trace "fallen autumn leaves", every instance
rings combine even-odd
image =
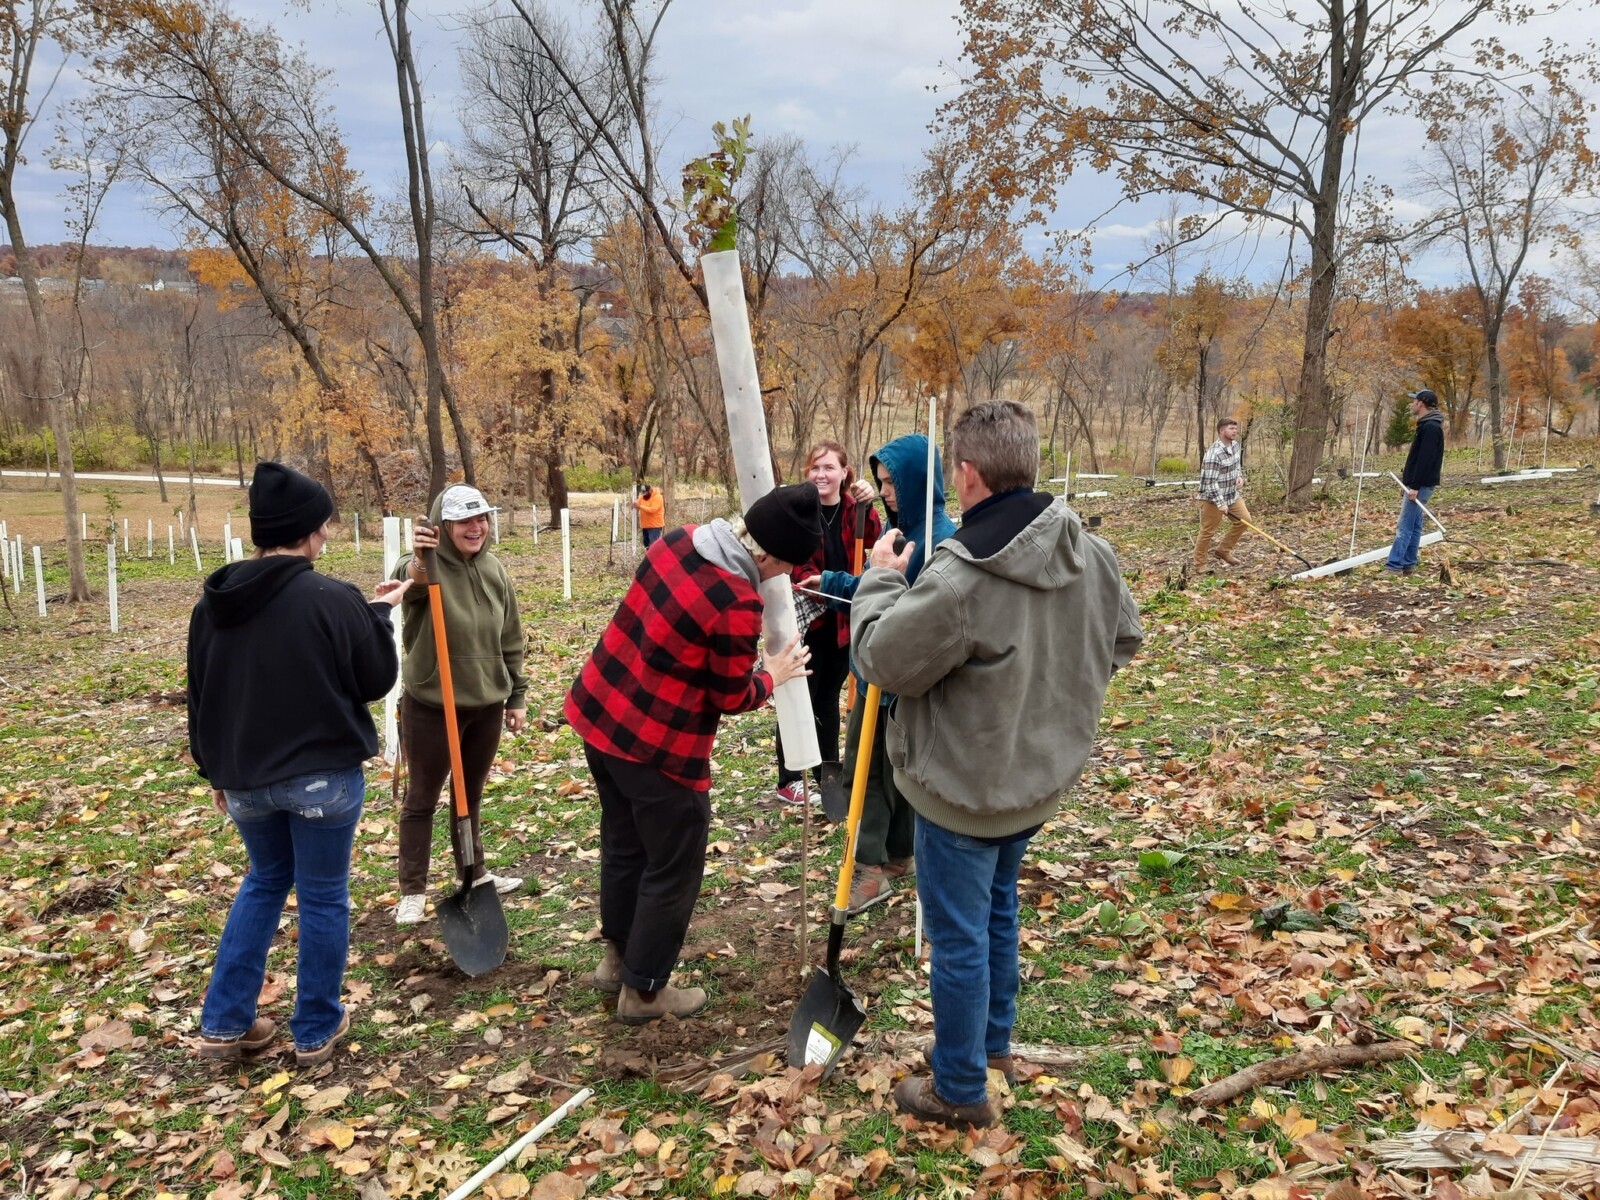
[[[408,933],[392,927],[394,833],[386,776],[376,772],[356,847],[351,1045],[323,1069],[301,1076],[282,1054],[219,1073],[188,1052],[215,932],[244,862],[184,761],[181,710],[143,699],[181,687],[181,630],[192,578],[132,585],[124,636],[115,643],[89,627],[7,639],[1,848],[10,869],[0,901],[0,1180],[31,1195],[434,1196],[457,1185],[582,1082],[601,1094],[485,1189],[492,1196],[1141,1196],[1170,1200],[1446,1200],[1524,1190],[1594,1192],[1578,1144],[1600,1132],[1600,1077],[1595,1068],[1596,771],[1600,768],[1600,580],[1592,529],[1575,505],[1548,504],[1527,518],[1441,513],[1474,540],[1523,558],[1522,542],[1573,565],[1458,573],[1455,586],[1365,576],[1269,591],[1272,563],[1179,589],[1156,581],[1186,549],[1156,508],[1105,508],[1147,616],[1149,651],[1115,685],[1103,743],[1080,792],[1036,841],[1025,872],[1024,989],[1017,1039],[1069,1051],[1054,1063],[1022,1063],[1002,1128],[972,1137],[895,1116],[893,1081],[919,1064],[931,1020],[924,974],[910,958],[910,900],[898,897],[852,930],[854,980],[873,1003],[858,1050],[827,1085],[788,1071],[770,1049],[797,994],[797,823],[767,804],[771,715],[732,722],[718,749],[717,826],[685,971],[714,994],[706,1017],[659,1030],[623,1031],[580,978],[594,963],[595,812],[575,741],[557,724],[507,745],[489,797],[492,860],[538,878],[544,894],[511,900],[512,961],[477,983],[450,972],[430,924]],[[548,545],[506,547],[529,611],[537,716],[550,716],[625,578],[597,523],[579,527],[581,596],[566,608]],[[1263,1086],[1199,1115],[1204,1085],[1288,1056],[1378,1040],[1405,1042],[1407,1058]],[[274,955],[262,1009],[282,1018],[294,1000],[286,956]],[[823,894],[838,835],[820,831],[810,853],[813,900]],[[364,583],[376,564],[344,553],[329,568]],[[1395,1140],[1428,1157],[1387,1158]]]

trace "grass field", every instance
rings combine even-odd
[[[513,945],[505,967],[475,980],[454,971],[432,924],[395,929],[395,811],[388,768],[375,762],[353,862],[352,1036],[329,1065],[300,1073],[286,1048],[250,1066],[222,1069],[194,1057],[200,1001],[219,930],[246,859],[187,760],[181,692],[184,624],[201,582],[191,562],[123,561],[120,634],[109,634],[103,603],[69,607],[48,492],[0,490],[0,517],[52,549],[47,617],[37,617],[29,588],[0,626],[0,1194],[59,1197],[444,1195],[581,1084],[597,1096],[485,1189],[490,1196],[1131,1196],[1253,1200],[1492,1195],[1528,1164],[1525,1189],[1593,1195],[1595,1175],[1541,1170],[1556,1145],[1600,1130],[1600,951],[1593,922],[1600,891],[1600,564],[1592,471],[1492,490],[1451,466],[1434,508],[1453,535],[1407,580],[1372,569],[1313,583],[1285,582],[1298,564],[1252,536],[1238,572],[1187,578],[1193,502],[1127,485],[1081,509],[1100,516],[1144,611],[1146,650],[1113,684],[1095,758],[1059,816],[1035,839],[1024,873],[1024,977],[1016,1040],[1042,1048],[1005,1099],[1004,1125],[977,1137],[918,1125],[893,1113],[892,1083],[921,1064],[931,1020],[925,967],[915,960],[909,894],[850,922],[846,967],[870,1014],[853,1052],[825,1085],[786,1070],[777,1048],[802,987],[801,896],[809,900],[809,961],[818,961],[841,835],[818,819],[808,846],[795,811],[772,804],[771,710],[726,721],[718,744],[711,856],[681,975],[713,995],[699,1018],[629,1030],[582,978],[597,960],[598,811],[577,738],[557,721],[561,698],[627,583],[631,560],[609,542],[610,502],[576,506],[573,602],[562,602],[559,539],[529,540],[526,515],[500,548],[522,595],[532,678],[530,732],[506,740],[485,804],[490,865],[536,879],[540,892],[507,898]],[[1263,1087],[1205,1113],[1184,1102],[1189,1091],[1243,1066],[1301,1048],[1373,1038],[1405,1038],[1414,1051],[1399,1061]],[[1451,1134],[1459,1156],[1519,1133],[1549,1140],[1504,1171],[1393,1169],[1377,1143],[1417,1128]],[[1256,500],[1263,525],[1316,562],[1348,549],[1354,484],[1335,483],[1311,512],[1286,514]],[[293,1006],[294,907],[274,948],[261,1011],[284,1023]],[[341,540],[318,568],[370,589],[381,563],[370,538],[362,556]],[[161,517],[153,490],[119,490],[117,512],[86,486],[90,519]],[[1368,481],[1358,548],[1388,541],[1395,505]],[[209,570],[220,564],[220,519],[240,495],[200,496]],[[434,862],[434,896],[450,887],[447,865]]]

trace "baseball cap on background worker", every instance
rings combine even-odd
[[[744,515],[745,527],[760,547],[774,558],[792,564],[800,564],[809,560],[822,541],[819,494],[815,485],[808,481],[800,484],[776,487],[753,503]]]
[[[1435,392],[1430,389],[1423,389],[1407,394],[1409,398],[1422,402],[1426,407],[1436,408],[1439,402]]]
[[[461,520],[498,511],[496,507],[490,505],[479,490],[468,485],[458,484],[447,488],[441,498],[440,519],[452,521]]]
[[[277,462],[265,461],[257,463],[248,492],[251,541],[255,546],[266,549],[293,545],[321,527],[334,513],[333,500],[324,487],[315,480]]]

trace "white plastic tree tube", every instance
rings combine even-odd
[[[119,632],[119,603],[117,577],[117,569],[115,541],[107,542],[108,600],[110,629],[113,634]]]
[[[223,544],[224,558],[225,562],[232,562],[232,548],[233,540],[231,522],[231,516],[224,520],[223,539]]]
[[[498,545],[500,541],[500,536],[498,514],[497,510],[490,511],[493,544]]]
[[[125,517],[123,520],[123,549],[125,555],[131,554],[130,539],[130,519]]]
[[[409,553],[414,553],[414,527],[412,518],[405,518],[403,522],[403,533],[405,550]]]
[[[737,251],[721,251],[701,257],[716,354],[742,511],[772,490],[775,481]],[[822,761],[806,678],[798,677],[778,688],[774,697],[786,768],[796,772],[818,766]],[[763,582],[759,588],[763,604],[763,632],[768,653],[787,647],[799,634],[789,577],[781,576]]]
[[[571,573],[570,513],[568,508],[561,508],[560,515],[563,593],[563,599],[569,602],[572,598]]]
[[[175,565],[175,554],[174,533],[173,526],[169,524],[167,530],[168,551],[169,565]]]
[[[200,573],[203,569],[198,537],[197,531],[191,524],[189,531],[196,571]]]
[[[539,534],[539,525],[537,513],[537,504],[531,502],[531,525],[533,542],[534,546],[538,546]]]
[[[147,559],[153,559],[154,549],[154,532],[153,519],[147,517]]]
[[[357,554],[361,554],[360,516],[359,511],[353,513],[353,535],[354,549]]]
[[[399,676],[384,701],[384,758],[392,764],[396,762],[399,747],[398,704],[402,686]],[[383,520],[383,579],[392,577],[401,552],[401,518],[387,515]],[[397,657],[403,653],[402,639],[402,622],[398,610],[392,617]]]
[[[243,549],[242,539],[236,537],[231,539],[230,545],[231,549],[232,561],[242,561],[245,557]]]
[[[42,551],[40,546],[35,545],[32,549],[35,577],[37,604],[40,617],[46,616],[46,600],[42,561]]]

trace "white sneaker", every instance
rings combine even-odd
[[[395,923],[400,926],[419,924],[424,920],[426,898],[424,894],[402,895],[395,909]]]
[[[524,881],[523,877],[501,876],[490,873],[487,877],[492,880],[497,893],[506,894],[513,892],[522,887]]]

